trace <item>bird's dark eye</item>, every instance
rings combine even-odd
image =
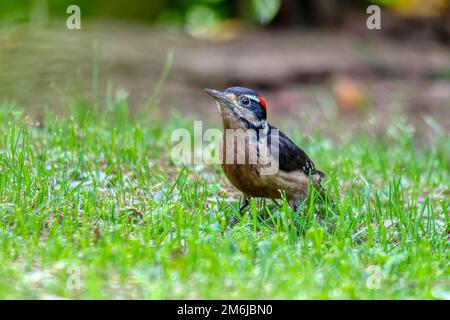
[[[248,107],[251,103],[250,99],[248,97],[244,96],[243,95],[240,99],[240,104],[245,107]]]

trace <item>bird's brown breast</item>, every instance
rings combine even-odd
[[[224,164],[222,166],[227,177],[234,186],[248,196],[261,197],[276,199],[281,197],[281,192],[285,193],[288,200],[294,199],[299,200],[304,199],[308,193],[308,177],[303,173],[298,171],[288,172],[279,171],[272,175],[261,175],[258,170],[254,165],[230,165]]]
[[[267,161],[263,164],[250,161],[251,157],[251,152],[257,150],[256,141],[250,136],[245,136],[245,142],[241,141],[237,139],[231,140],[224,134],[221,151],[222,161],[222,167],[227,177],[235,187],[248,196],[261,197],[276,199],[281,197],[281,192],[285,193],[288,200],[300,200],[305,198],[308,193],[308,176],[304,173],[300,171],[296,171],[286,172],[278,169],[273,172],[268,174],[263,169],[268,167]],[[272,165],[278,165],[278,159],[270,159]],[[234,163],[229,161],[234,159]],[[259,153],[257,158],[261,156]]]

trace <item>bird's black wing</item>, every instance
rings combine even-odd
[[[295,171],[302,171],[308,175],[319,174],[322,178],[324,175],[323,173],[315,169],[314,163],[310,160],[306,153],[301,149],[280,130],[270,125],[270,132],[274,132],[271,130],[278,130],[279,134],[279,147],[278,145],[279,169],[286,172]],[[271,142],[271,148],[275,147],[275,144]]]

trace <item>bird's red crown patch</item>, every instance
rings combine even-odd
[[[267,105],[265,99],[261,96],[259,96],[259,101],[260,103],[267,112]]]

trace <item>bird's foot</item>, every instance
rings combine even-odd
[[[234,215],[230,218],[229,223],[232,227],[233,226],[238,222],[238,217],[235,215]]]

